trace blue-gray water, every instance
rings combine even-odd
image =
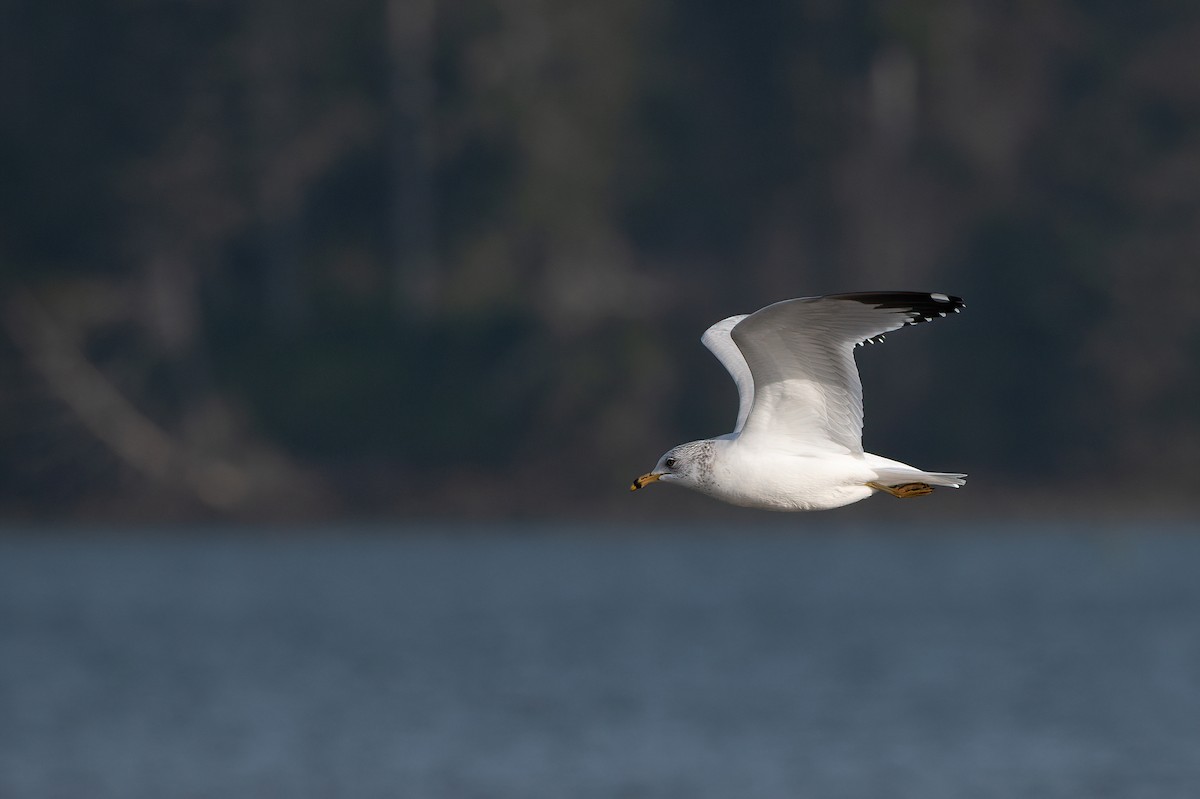
[[[484,798],[737,797],[1109,797],[1158,799],[1200,796],[1200,537],[1177,526],[1153,531],[1008,528],[927,531],[854,528],[817,532],[559,528],[496,528],[306,535],[217,533],[144,537],[23,534],[0,540],[0,795],[7,798],[343,797]]]

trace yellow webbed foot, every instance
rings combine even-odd
[[[925,483],[917,482],[906,483],[893,486],[888,486],[874,482],[869,482],[865,484],[873,489],[885,492],[897,498],[906,498],[926,495],[933,492],[933,487]]]

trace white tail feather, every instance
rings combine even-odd
[[[876,468],[878,482],[887,485],[897,485],[913,482],[922,482],[934,486],[941,486],[958,488],[965,484],[967,475],[959,473],[951,473],[929,472],[911,468]]]

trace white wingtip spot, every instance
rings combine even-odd
[[[933,293],[929,296],[934,300],[940,302],[950,302],[948,295],[941,293]]]

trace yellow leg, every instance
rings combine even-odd
[[[932,486],[919,482],[906,483],[894,486],[888,486],[874,482],[869,482],[865,484],[873,489],[885,492],[897,498],[906,498],[926,495],[933,492]]]

